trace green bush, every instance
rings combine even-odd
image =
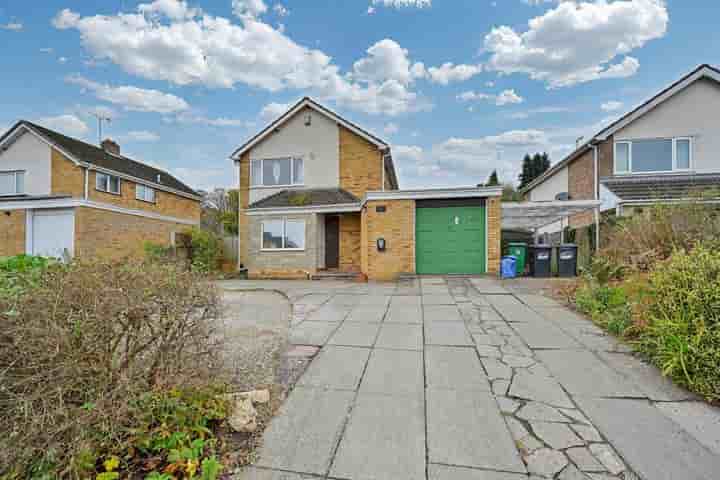
[[[219,269],[222,256],[222,240],[212,232],[198,228],[194,228],[188,232],[191,239],[191,248],[192,268],[197,271],[205,273],[215,272]]]
[[[623,335],[632,324],[632,311],[628,297],[622,286],[612,286],[592,281],[587,282],[577,290],[575,300],[577,308],[590,316],[592,320],[615,335]]]
[[[667,262],[662,263],[650,274],[650,288],[654,299],[645,306],[646,327],[640,332],[638,346],[663,372],[681,384],[711,400],[720,400],[720,252],[716,249],[698,247],[689,253],[677,250]]]
[[[26,255],[20,255],[16,256],[0,258],[0,297],[15,297],[36,285],[40,277],[49,265],[58,263],[46,258]]]

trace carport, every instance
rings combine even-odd
[[[594,213],[596,244],[599,245],[599,218],[600,200],[570,200],[566,201],[509,202],[502,203],[502,229],[528,230],[534,234],[541,228],[557,222],[563,222],[571,216],[590,211]],[[561,240],[564,233],[561,228]]]

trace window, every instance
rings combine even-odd
[[[305,246],[305,220],[295,220],[279,219],[277,220],[267,220],[262,222],[262,250],[304,250]]]
[[[645,173],[668,172],[679,170],[690,170],[692,161],[692,142],[690,138],[669,138],[667,139],[647,139],[628,141],[620,141],[615,143],[615,173]]]
[[[139,200],[151,203],[155,203],[155,191],[153,188],[145,186],[146,185],[136,184],[136,199]]]
[[[304,181],[303,158],[279,158],[277,159],[264,159],[251,161],[251,186],[280,186],[301,185]]]
[[[96,177],[96,189],[100,191],[116,194],[120,195],[120,179],[117,177],[97,172]]]
[[[24,187],[24,181],[25,171],[12,171],[10,172],[0,172],[0,195],[16,195],[23,194],[25,190]]]

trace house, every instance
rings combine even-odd
[[[720,123],[716,120],[720,109],[720,70],[708,65],[702,65],[603,129],[565,158],[521,190],[526,200],[535,201],[596,199],[602,202],[601,210],[615,210],[618,215],[629,215],[657,202],[678,202],[717,190],[720,186]],[[539,232],[551,234],[566,226],[575,229],[590,225],[594,220],[593,212],[585,212],[545,227]]]
[[[0,257],[25,253],[29,254],[60,257],[65,255],[111,259],[144,256],[144,243],[148,241],[163,245],[171,244],[175,234],[200,223],[200,198],[195,191],[166,172],[121,155],[119,145],[111,140],[105,140],[100,148],[27,121],[20,121],[0,138]]]
[[[309,278],[323,272],[361,274],[372,280],[389,280],[403,274],[490,273],[499,271],[501,188],[468,188],[400,190],[390,146],[382,140],[309,98],[304,98],[236,150],[231,157],[239,170],[240,212],[239,225],[239,266],[247,268],[250,277],[281,278]]]

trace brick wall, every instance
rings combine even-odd
[[[249,204],[250,172],[250,160],[249,151],[242,155],[240,160],[239,189],[239,213],[238,238],[238,265],[248,266],[248,227],[249,221],[245,211]]]
[[[314,214],[306,215],[270,216],[248,216],[248,244],[247,261],[248,273],[251,278],[305,278],[316,273],[317,269],[317,223],[318,215]],[[305,219],[305,249],[301,251],[262,251],[261,246],[261,224],[264,219],[281,219],[279,218],[296,219]]]
[[[501,224],[502,220],[501,201],[501,197],[491,197],[486,200],[487,218],[487,239],[488,243],[487,248],[487,273],[492,274],[497,274],[500,270],[501,248]]]
[[[51,150],[51,194],[59,194],[70,195],[77,198],[84,198],[85,185],[84,174],[84,169],[65,157],[62,153],[53,148]]]
[[[340,215],[339,264],[340,271],[351,272],[355,272],[360,271],[361,255],[361,216],[358,212],[357,214],[344,214]]]
[[[382,155],[376,146],[340,125],[339,130],[339,164],[340,187],[352,193],[358,197],[363,197],[366,191],[373,191],[382,190]]]
[[[393,280],[403,273],[415,273],[415,229],[414,220],[415,202],[412,200],[368,201],[362,216],[362,257],[363,272],[371,280]],[[376,241],[381,237],[386,240],[386,250],[382,252],[377,250]],[[377,212],[376,206],[385,206],[386,212]]]
[[[568,169],[568,179],[569,193],[572,200],[590,200],[594,199],[594,190],[593,179],[594,175],[593,154],[593,150],[591,149],[569,164]],[[581,227],[593,222],[594,217],[592,211],[572,215],[569,220],[569,227],[574,228]]]
[[[14,210],[10,211],[0,211],[0,257],[19,255],[25,253],[25,238],[26,212],[23,210]]]
[[[144,247],[145,241],[166,246],[170,245],[173,232],[179,233],[189,229],[188,225],[97,209],[89,207],[80,207],[75,209],[75,255],[85,257],[99,257],[109,260],[119,260],[125,258],[143,258],[145,254]]]
[[[598,151],[599,159],[598,163],[599,175],[601,178],[613,175],[614,165],[614,137],[610,137],[598,146]]]

